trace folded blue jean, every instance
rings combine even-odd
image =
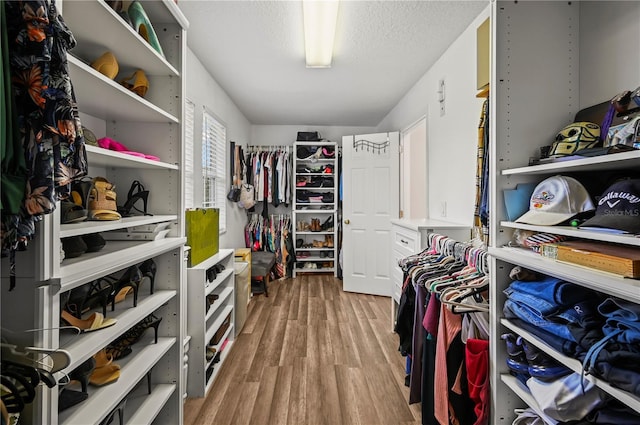
[[[535,281],[514,281],[508,286],[511,290],[531,295],[548,303],[559,307],[572,305],[581,301],[589,298],[593,295],[593,291],[574,284],[569,283],[558,278],[548,276],[544,276],[541,280]]]
[[[539,312],[524,303],[518,302],[510,298],[506,300],[503,308],[504,316],[509,319],[518,318],[547,332],[569,341],[576,342],[566,323],[576,323],[578,320],[575,311],[570,308],[563,311],[556,315],[546,317],[542,317]]]

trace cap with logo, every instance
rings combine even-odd
[[[579,226],[580,228],[591,227],[613,229],[636,234],[640,234],[640,179],[629,179],[625,180],[621,180],[611,185],[602,195],[599,200],[594,217],[586,221]]]
[[[532,194],[530,200],[529,210],[515,221],[518,222],[539,225],[557,225],[581,213],[594,210],[595,206],[592,201],[590,195],[581,183],[572,177],[558,175],[548,178],[537,185]]]

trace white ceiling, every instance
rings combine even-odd
[[[306,69],[304,56],[302,6],[301,1],[216,1],[180,0],[179,6],[189,21],[188,46],[253,125],[323,125],[376,126],[471,22],[488,4],[487,0],[464,1],[341,1],[335,40],[333,66],[329,69]]]

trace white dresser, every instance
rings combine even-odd
[[[392,247],[391,266],[391,280],[392,284],[391,297],[391,324],[394,328],[397,310],[400,300],[403,282],[403,273],[401,269],[398,265],[398,260],[420,252],[427,247],[427,235],[431,233],[435,233],[447,236],[461,242],[470,240],[470,226],[461,224],[429,219],[396,219],[391,221],[392,225],[391,234]]]

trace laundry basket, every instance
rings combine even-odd
[[[237,261],[234,263],[235,285],[235,304],[234,308],[235,314],[235,336],[239,335],[243,327],[246,320],[247,311],[248,287],[250,280],[248,262],[241,261]]]

